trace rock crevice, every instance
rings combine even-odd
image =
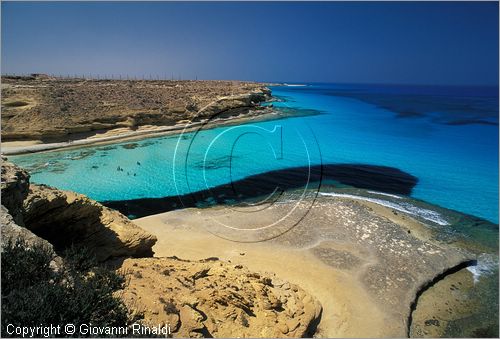
[[[448,268],[441,273],[437,275],[432,279],[421,285],[418,289],[416,293],[413,301],[410,306],[410,310],[407,322],[407,336],[410,337],[411,335],[411,330],[413,319],[413,313],[416,309],[420,296],[426,291],[433,286],[439,281],[440,281],[449,275],[453,274],[463,269],[468,267],[477,265],[477,260],[464,260],[456,265]]]

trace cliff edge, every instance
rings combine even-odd
[[[186,120],[198,121],[221,113],[225,116],[245,114],[252,110],[261,110],[260,103],[270,98],[270,91],[263,84],[233,81],[159,81],[67,79],[59,79],[47,77],[33,76],[29,77],[2,77],[2,141],[23,140],[62,141],[87,137],[97,133],[117,128],[128,128],[133,130],[141,126],[170,126]]]

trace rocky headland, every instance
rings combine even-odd
[[[120,133],[136,130],[145,126],[172,126],[190,121],[203,121],[207,119],[243,116],[252,112],[266,109],[259,104],[269,99],[271,94],[264,84],[234,81],[185,81],[163,80],[114,80],[64,79],[38,75],[23,77],[2,77],[2,141],[29,141],[54,142],[80,139],[111,130],[120,129]]]

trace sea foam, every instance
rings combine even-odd
[[[478,257],[476,265],[467,267],[467,270],[471,272],[475,283],[479,281],[480,276],[486,274],[493,273],[495,268],[498,266],[498,260],[493,256],[489,254],[483,253]]]
[[[330,193],[320,193],[321,195],[326,196],[346,198],[371,202],[377,204],[394,209],[395,210],[412,215],[417,216],[440,225],[450,225],[438,212],[427,209],[421,208],[406,202],[397,203],[385,200],[354,195],[350,194]]]
[[[397,199],[401,199],[401,197],[397,195],[393,194],[386,193],[374,191],[367,191],[368,193],[380,195],[396,198]]]

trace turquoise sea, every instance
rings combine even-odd
[[[340,195],[371,201],[431,222],[440,231],[438,237],[446,242],[467,239],[467,247],[478,253],[477,265],[466,268],[473,274],[475,285],[459,296],[478,306],[447,325],[445,336],[498,336],[498,137],[498,89],[481,87],[447,87],[379,85],[306,84],[271,87],[275,100],[264,104],[285,114],[286,118],[262,121],[257,119],[242,124],[215,128],[197,127],[184,133],[89,147],[8,157],[31,173],[31,181],[85,194],[134,218],[178,208],[260,200],[264,197],[295,199],[304,186],[314,189],[321,188],[321,195]],[[472,215],[466,217],[449,209]]]
[[[85,194],[99,201],[111,202],[155,198],[173,197],[200,191],[210,192],[213,188],[257,175],[258,181],[251,184],[256,187],[267,178],[265,174],[275,170],[274,177],[287,174],[287,169],[300,168],[304,171],[317,170],[321,165],[386,166],[374,169],[383,171],[387,167],[415,180],[404,187],[382,187],[386,181],[370,184],[369,171],[361,187],[398,194],[407,194],[412,197],[498,223],[498,88],[388,85],[307,84],[303,86],[276,86],[271,88],[277,100],[271,104],[277,108],[291,108],[299,116],[282,119],[247,123],[242,125],[198,130],[181,135],[157,137],[108,145],[69,150],[14,156],[9,159],[31,171],[31,182],[42,183]],[[296,179],[299,186],[307,183],[307,175]],[[356,179],[343,182],[356,185]]]

